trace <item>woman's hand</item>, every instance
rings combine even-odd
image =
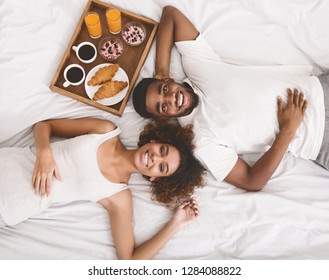
[[[37,155],[32,178],[32,185],[34,189],[36,194],[42,197],[46,195],[47,197],[51,192],[52,180],[53,174],[58,180],[62,180],[57,166],[52,153],[50,149],[46,149],[39,153]]]
[[[177,208],[171,220],[171,222],[179,228],[183,227],[195,220],[198,216],[199,214],[199,210],[198,205],[194,198],[191,199],[191,200],[181,203]]]

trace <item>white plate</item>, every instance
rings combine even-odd
[[[129,86],[129,79],[125,71],[120,67],[119,68],[112,80],[122,81],[126,81],[128,83],[127,87],[126,87],[117,94],[114,96],[109,98],[105,98],[97,101],[95,101],[106,106],[113,105],[121,101],[125,96],[128,90]],[[85,82],[85,90],[88,96],[91,100],[96,92],[102,85],[90,86],[87,83],[91,78],[100,68],[112,65],[112,63],[104,63],[96,66],[90,70],[86,77]]]

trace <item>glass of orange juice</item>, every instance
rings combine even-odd
[[[113,8],[109,8],[106,12],[106,17],[109,31],[113,34],[118,34],[121,30],[122,26],[121,21],[121,12],[117,9]]]
[[[100,37],[102,34],[102,30],[100,20],[98,13],[91,11],[93,12],[88,12],[88,13],[85,18],[85,22],[89,34],[92,39],[96,39]]]

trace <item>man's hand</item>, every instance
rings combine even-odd
[[[270,149],[250,167],[245,161],[239,158],[237,162],[231,171],[225,179],[225,181],[239,187],[247,190],[256,191],[262,190],[266,185],[276,170],[295,135],[296,131],[302,122],[307,106],[307,102],[304,98],[304,95],[296,89],[293,90],[287,89],[288,99],[285,107],[281,98],[278,98],[277,105],[278,103],[278,115],[277,113],[280,131],[277,136]]]
[[[169,75],[163,75],[157,74],[153,77],[158,80],[162,80],[166,82],[170,81],[174,82],[174,79],[170,78]]]
[[[277,102],[278,106],[278,119],[280,131],[283,131],[294,136],[296,131],[300,125],[304,117],[307,106],[307,102],[304,98],[304,94],[296,89],[295,88],[293,92],[291,89],[287,89],[288,99],[285,107],[281,98],[279,97]]]

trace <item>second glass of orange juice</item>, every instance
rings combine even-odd
[[[98,13],[94,12],[90,12],[86,15],[85,20],[85,21],[88,31],[89,34],[92,39],[96,39],[99,38],[102,34],[102,32],[100,20]]]
[[[120,32],[122,24],[121,23],[121,12],[117,9],[113,8],[109,8],[106,12],[106,17],[109,30],[112,34],[116,34]]]

